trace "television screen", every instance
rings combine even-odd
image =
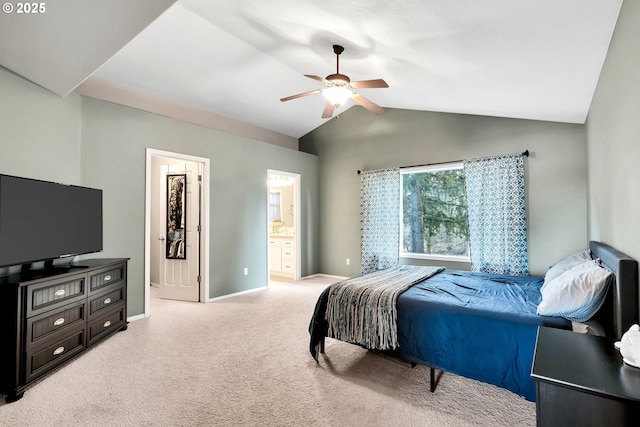
[[[0,175],[0,266],[27,264],[36,261],[49,260],[65,256],[82,254],[101,251],[103,243],[102,224],[102,190],[4,175]]]

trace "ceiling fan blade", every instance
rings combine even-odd
[[[284,102],[302,97],[315,94],[321,92],[320,88],[315,90],[310,91],[302,93],[279,99],[282,101],[280,102]]]
[[[335,106],[329,101],[327,101],[325,105],[324,112],[323,110],[322,118],[331,118],[333,115],[335,108]]]
[[[353,93],[351,97],[353,101],[364,107],[370,111],[375,113],[378,114],[383,113],[384,109],[371,101],[360,95],[356,93]]]
[[[374,79],[372,80],[365,80],[361,81],[351,82],[351,86],[357,89],[364,88],[384,88],[389,87],[387,83],[382,79]]]
[[[314,75],[306,75],[304,76],[312,79],[317,80],[323,83],[324,84],[329,84],[331,83],[327,80],[325,78]]]

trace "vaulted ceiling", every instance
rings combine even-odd
[[[623,0],[350,0],[273,0],[260,2],[253,0],[58,0],[46,3],[46,10],[39,14],[1,13],[0,18],[0,64],[63,97],[84,85],[83,93],[92,96],[88,87],[113,84],[124,90],[143,93],[298,139],[327,120],[321,118],[325,102],[321,93],[282,103],[279,98],[323,87],[321,82],[303,76],[309,74],[324,77],[336,71],[336,59],[331,45],[340,44],[346,49],[340,57],[340,72],[355,80],[384,78],[389,88],[361,89],[357,91],[381,107],[507,117],[584,124]],[[349,101],[336,112],[351,108],[363,108]]]

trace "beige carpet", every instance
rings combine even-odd
[[[23,399],[11,404],[0,403],[0,426],[370,426],[535,426],[535,405],[507,391],[450,374],[443,375],[435,394],[428,391],[428,369],[421,366],[411,369],[355,346],[327,339],[326,353],[317,365],[308,352],[308,324],[318,295],[333,280],[322,278],[291,283],[273,283],[266,289],[208,304],[186,303],[153,299],[151,317],[130,323],[129,328],[95,347],[73,362],[28,388]]]

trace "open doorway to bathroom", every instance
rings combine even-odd
[[[268,249],[268,274],[269,280],[300,280],[300,274],[300,175],[284,171],[268,170],[267,175],[268,187],[267,191]]]

